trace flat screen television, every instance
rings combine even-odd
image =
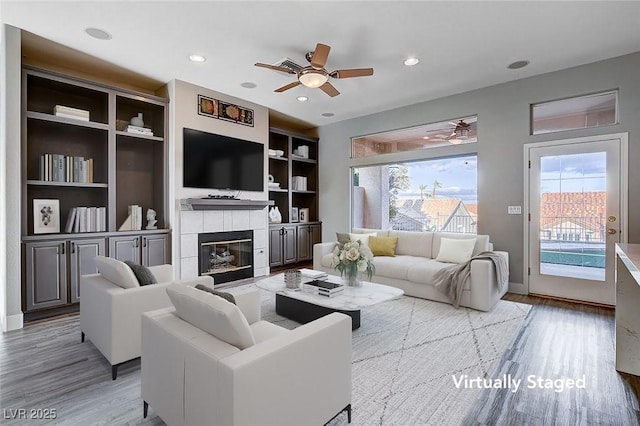
[[[264,191],[264,144],[206,132],[192,129],[183,128],[183,187],[246,191]]]

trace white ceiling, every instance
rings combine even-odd
[[[163,82],[179,79],[256,103],[317,126],[608,58],[640,51],[640,1],[567,2],[515,1],[506,2],[398,1],[361,2],[273,1],[123,2],[105,1],[61,2],[1,1],[1,21]],[[286,57],[305,65],[304,54],[314,48],[317,41],[332,46],[326,70],[366,67],[374,67],[374,76],[331,81],[342,94],[332,99],[319,90],[301,86],[282,93],[273,93],[274,89],[293,81],[295,77],[253,66],[255,62],[275,63]],[[89,38],[83,30],[88,27],[102,28],[114,36],[109,42]],[[532,62],[528,67],[518,70],[507,70],[506,65],[522,58]],[[187,60],[192,52],[204,55],[208,60],[200,65]],[[416,55],[421,61],[417,66],[407,67],[401,62],[410,55]],[[241,87],[242,82],[254,82],[258,87],[251,89]],[[300,103],[295,98],[301,95],[309,96],[309,102]],[[322,117],[325,112],[335,113],[333,117]]]

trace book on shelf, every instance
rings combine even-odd
[[[106,207],[100,207],[92,206],[88,207],[84,206],[77,206],[70,209],[65,229],[65,232],[72,233],[95,232],[106,232]]]
[[[93,157],[85,160],[84,157],[67,156],[60,154],[53,154],[45,153],[40,156],[39,171],[39,179],[43,181],[60,182],[93,183],[94,165]]]
[[[292,188],[293,190],[302,191],[306,191],[307,189],[307,178],[304,176],[292,176]]]
[[[128,125],[125,131],[131,133],[153,136],[153,132],[151,129],[143,127],[131,125]]]
[[[90,112],[86,110],[79,109],[61,105],[55,105],[54,110],[54,115],[61,117],[68,118],[76,119],[84,121],[90,121]]]

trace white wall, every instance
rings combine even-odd
[[[20,113],[21,85],[21,37],[19,29],[3,24],[0,30],[0,94],[0,165],[0,234],[0,325],[3,331],[21,328],[23,324],[23,315],[21,309],[21,234],[20,208],[21,202],[21,172],[20,137],[21,117]]]
[[[323,240],[335,240],[335,232],[345,232],[349,226],[349,203],[337,202],[349,198],[350,181],[349,167],[382,160],[373,157],[362,159],[349,159],[351,137],[448,120],[457,117],[478,114],[478,143],[387,155],[383,162],[403,161],[457,154],[478,153],[478,233],[490,235],[496,250],[507,250],[510,254],[510,280],[514,291],[522,291],[523,273],[524,215],[507,215],[507,205],[524,205],[523,187],[524,183],[523,146],[528,143],[585,136],[624,132],[629,132],[629,213],[629,242],[640,243],[640,220],[634,220],[634,212],[640,211],[640,192],[635,189],[640,181],[640,168],[633,166],[640,163],[640,79],[637,74],[640,67],[640,52],[617,58],[524,79],[337,123],[319,128],[320,144],[320,217],[323,222]],[[620,124],[616,125],[534,136],[529,134],[529,107],[532,103],[605,91],[619,88]]]
[[[173,201],[169,220],[173,231],[172,246],[172,262],[176,271],[176,276],[180,277],[180,220],[180,200],[187,198],[201,198],[211,194],[224,194],[228,192],[208,189],[184,188],[183,183],[183,128],[190,128],[256,142],[268,145],[269,116],[267,108],[202,87],[178,80],[172,80],[167,87],[170,100],[170,115],[169,167],[170,173],[169,180],[170,190],[169,199]],[[239,105],[254,110],[254,127],[246,126],[197,114],[198,100],[198,94]],[[246,191],[239,194],[240,199],[265,200],[269,199],[267,190],[260,192]],[[265,188],[268,165],[268,156],[265,148],[264,170]]]

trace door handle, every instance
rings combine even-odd
[[[147,245],[147,239],[145,238],[143,238],[143,247],[146,247]]]
[[[75,254],[75,244],[74,242],[70,242],[71,250],[72,255],[74,252]]]
[[[614,229],[612,228],[608,228],[610,229],[607,229],[607,233],[611,235],[615,234],[618,232]]]
[[[65,253],[65,243],[63,243],[65,242],[61,243],[61,254],[64,255]]]
[[[139,242],[137,241],[140,241],[136,238],[134,241],[135,244],[134,245],[135,248],[138,248],[139,246]]]

